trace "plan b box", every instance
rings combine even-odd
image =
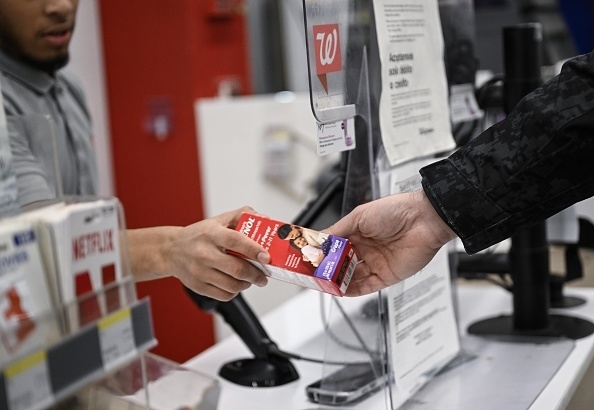
[[[355,251],[347,239],[291,224],[282,222],[259,215],[243,213],[235,229],[262,245],[271,255],[271,262],[265,265],[253,260],[247,259],[261,270],[269,277],[338,296],[343,296],[348,286],[358,260]]]

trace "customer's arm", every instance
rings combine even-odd
[[[594,175],[592,162],[594,157],[594,52],[568,61],[558,76],[523,99],[504,120],[490,128],[446,159],[421,169],[424,190],[443,218],[462,240],[467,252],[474,253],[509,237],[519,230],[545,219],[573,204],[594,195]]]
[[[331,234],[346,237],[352,242],[363,262],[357,266],[347,292],[348,296],[374,292],[404,280],[422,269],[445,243],[457,236],[461,238],[468,253],[474,253],[505,239],[579,201],[594,195],[594,174],[591,170],[594,153],[594,52],[566,63],[560,75],[524,98],[504,120],[486,131],[446,159],[421,169],[423,190],[412,193],[393,195],[360,206],[327,230]]]

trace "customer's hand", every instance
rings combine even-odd
[[[324,231],[329,233],[349,239],[362,262],[358,264],[346,293],[347,296],[357,296],[372,293],[397,283],[415,274],[428,264],[441,247],[457,235],[441,220],[422,190],[417,192],[393,195],[359,206],[331,227]]]

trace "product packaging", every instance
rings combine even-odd
[[[247,259],[253,264],[263,271],[269,277],[338,296],[343,296],[347,288],[358,260],[356,253],[351,244],[347,239],[275,220],[261,215],[243,213],[235,229],[262,245],[271,255],[271,262],[265,265],[253,260]]]

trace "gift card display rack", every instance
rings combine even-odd
[[[55,201],[22,211],[9,204],[3,207],[0,222],[0,408],[10,410],[63,409],[172,409],[201,404],[203,409],[216,409],[219,389],[218,383],[209,377],[184,368],[148,352],[157,342],[154,336],[148,299],[138,300],[130,267],[122,206],[116,198],[72,197],[64,196],[58,183]],[[3,150],[1,185],[3,197],[14,205],[17,195],[15,179],[10,166],[10,150]],[[48,135],[54,136],[52,118],[40,115],[16,118],[21,121],[33,121],[47,127]],[[6,118],[0,116],[0,144],[7,144]],[[191,397],[177,391],[191,384],[196,387]],[[54,170],[59,176],[59,166]]]

